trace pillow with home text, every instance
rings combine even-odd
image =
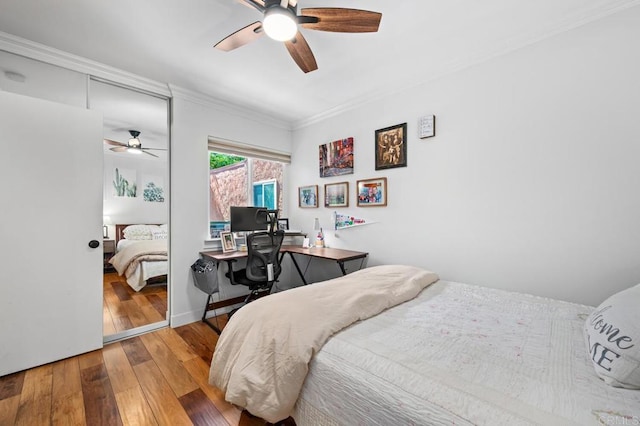
[[[152,240],[152,230],[159,228],[154,225],[137,224],[127,226],[123,231],[123,235],[125,239],[132,240]]]
[[[594,310],[586,320],[584,332],[589,354],[597,375],[611,386],[632,389],[640,389],[640,284],[615,294],[608,298]]]

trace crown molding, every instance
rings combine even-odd
[[[578,16],[573,16],[554,26],[548,27],[535,33],[511,38],[500,47],[489,51],[481,52],[473,57],[462,61],[454,61],[444,66],[442,71],[428,75],[423,74],[407,81],[404,85],[392,89],[379,91],[373,94],[366,94],[312,116],[292,123],[292,130],[299,130],[328,119],[385,98],[405,92],[443,77],[489,60],[499,57],[560,34],[585,25],[621,11],[640,4],[640,0],[620,0],[595,8]]]
[[[8,52],[54,65],[74,71],[91,75],[106,80],[133,87],[167,97],[170,95],[167,85],[159,82],[94,61],[35,42],[0,31],[0,49]]]
[[[44,62],[74,71],[84,73],[102,79],[129,86],[167,97],[176,95],[181,98],[207,107],[211,107],[240,116],[247,119],[291,131],[291,123],[273,116],[235,104],[217,99],[211,96],[200,93],[169,84],[159,82],[72,54],[4,32],[0,31],[0,49],[8,52]]]
[[[260,111],[226,101],[198,92],[171,84],[169,84],[169,88],[174,99],[178,98],[209,108],[217,109],[226,113],[230,113],[248,120],[254,121],[274,127],[286,130],[292,130],[290,122],[270,115]]]

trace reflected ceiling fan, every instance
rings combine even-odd
[[[323,31],[353,33],[378,32],[382,13],[356,9],[338,8],[305,8],[300,10],[301,14],[297,15],[297,0],[236,0],[241,3],[249,6],[264,14],[263,20],[255,22],[233,33],[217,43],[214,47],[224,51],[230,51],[266,35],[278,41],[283,41],[290,54],[299,67],[306,73],[313,71],[318,68],[315,58],[308,44],[298,29],[298,25],[308,29]]]
[[[143,148],[139,138],[138,137],[141,132],[136,130],[129,130],[131,137],[126,144],[114,140],[104,139],[104,142],[109,145],[115,145],[109,150],[116,152],[127,152],[135,154],[139,154],[144,153],[150,155],[154,157],[159,158],[158,156],[148,151],[151,150],[166,151],[166,149],[158,148]]]

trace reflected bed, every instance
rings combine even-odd
[[[110,259],[110,263],[114,266],[120,276],[124,276],[127,282],[135,291],[139,291],[147,285],[152,280],[165,282],[168,271],[167,238],[167,230],[166,225],[126,224],[117,224],[116,229],[116,254]]]

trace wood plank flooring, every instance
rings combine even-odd
[[[149,284],[137,293],[126,283],[125,279],[116,273],[104,273],[103,284],[103,332],[105,336],[142,326],[165,320],[167,308],[167,284]]]
[[[218,336],[204,323],[198,322],[174,329],[166,328],[126,340],[107,345],[103,349],[9,375],[0,378],[0,425],[144,425],[240,425],[244,426],[265,425],[263,420],[253,417],[226,402],[220,390],[208,384],[209,366]],[[226,317],[219,317],[219,325],[224,328]],[[290,419],[286,424],[295,425]]]

